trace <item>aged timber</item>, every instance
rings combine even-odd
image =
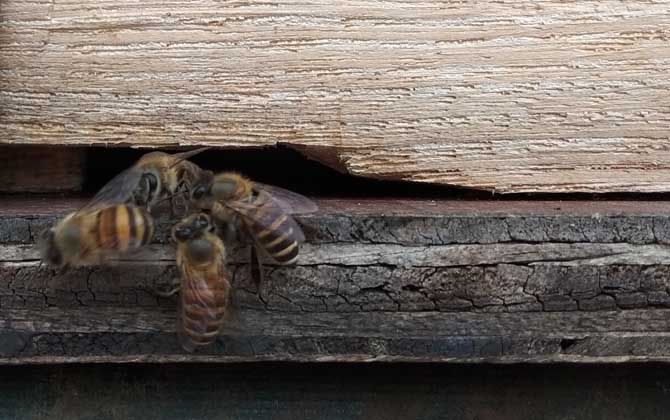
[[[441,183],[501,192],[620,192],[667,191],[670,187],[669,90],[670,54],[670,16],[666,2],[643,0],[604,0],[596,1],[522,0],[511,2],[376,1],[336,2],[317,0],[248,2],[127,0],[105,1],[3,0],[0,22],[0,144],[169,146],[205,144],[227,148],[284,144],[344,172],[369,177]]]
[[[156,297],[155,290],[166,287],[177,274],[173,260],[173,250],[166,237],[170,222],[161,218],[158,238],[148,249],[107,266],[73,269],[60,274],[41,264],[34,243],[40,231],[83,202],[71,199],[5,198],[0,211],[0,349],[0,363],[112,361],[218,361],[285,360],[343,361],[360,360],[452,361],[607,362],[670,359],[670,202],[579,202],[319,200],[320,212],[299,218],[308,239],[295,267],[265,266],[265,279],[258,287],[249,279],[245,247],[232,249],[229,256],[233,286],[232,311],[217,345],[194,356],[182,354],[175,339],[175,300]]]

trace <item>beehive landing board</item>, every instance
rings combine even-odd
[[[93,0],[4,0],[0,14],[0,143],[95,145],[210,145],[240,147],[285,144],[340,170],[362,176],[441,183],[502,192],[638,192],[667,191],[670,186],[670,140],[669,131],[670,15],[667,2],[635,0],[562,1],[546,0],[444,2],[440,1],[265,1],[261,2]]]
[[[157,298],[150,290],[166,285],[177,275],[165,233],[170,225],[161,220],[156,241],[148,250],[109,267],[81,268],[59,275],[40,264],[33,243],[39,232],[59,216],[83,203],[66,199],[17,199],[3,201],[0,223],[0,363],[120,362],[307,361],[568,362],[670,361],[670,264],[670,203],[649,201],[589,202],[449,201],[319,200],[320,212],[300,218],[308,240],[295,267],[266,267],[265,279],[257,289],[247,274],[244,249],[233,249],[230,256],[234,309],[217,344],[190,356],[180,351],[175,335],[175,301]]]

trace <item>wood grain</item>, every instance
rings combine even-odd
[[[319,1],[221,2],[96,1],[7,0],[0,11],[0,142],[14,144],[76,144],[157,146],[203,144],[230,148],[285,144],[342,171],[362,176],[448,184],[500,192],[556,192],[667,191],[670,186],[669,86],[670,58],[670,10],[665,2],[636,0],[567,2],[553,0],[512,2],[373,1],[335,3]]]
[[[637,361],[669,361],[668,318],[665,310],[613,311],[586,314],[552,313],[545,314],[395,313],[357,314],[289,314],[248,311],[240,312],[226,323],[226,327],[214,345],[186,355],[177,343],[175,311],[98,308],[94,311],[52,308],[41,311],[0,310],[0,364],[39,363],[202,362],[279,361],[348,362],[428,361],[437,362],[532,362],[611,363]]]
[[[608,202],[519,202],[449,201],[319,200],[320,212],[298,218],[308,238],[294,267],[278,267],[268,263],[260,290],[249,277],[246,248],[228,246],[234,301],[238,307],[272,311],[309,312],[415,312],[438,311],[482,312],[532,312],[618,310],[670,307],[670,215],[669,203],[636,201]],[[151,291],[166,287],[177,275],[167,235],[173,222],[159,217],[155,244],[110,266],[78,269],[59,274],[40,264],[34,242],[41,231],[81,204],[81,200],[58,199],[8,199],[0,209],[0,308],[96,307],[174,307],[176,302],[158,299]]]
[[[91,362],[216,362],[268,360],[305,361],[570,362],[606,363],[632,361],[669,361],[670,303],[670,213],[667,202],[453,202],[445,201],[321,200],[319,212],[297,218],[307,236],[296,265],[283,267],[266,264],[264,280],[258,285],[250,278],[245,247],[230,245],[229,266],[233,290],[227,327],[215,345],[192,356],[181,352],[175,334],[176,299],[159,298],[154,291],[167,288],[178,274],[167,234],[173,221],[159,217],[155,241],[146,250],[106,265],[78,268],[58,273],[41,263],[34,244],[39,232],[82,203],[78,200],[15,197],[0,207],[0,364]]]

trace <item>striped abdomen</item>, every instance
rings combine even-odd
[[[219,238],[210,238],[213,250],[211,260],[195,265],[188,255],[188,243],[180,244],[177,255],[177,262],[182,275],[180,294],[180,300],[179,339],[182,346],[186,351],[193,352],[197,347],[205,346],[214,342],[221,329],[224,320],[229,286],[224,266],[223,245],[218,243]]]
[[[116,205],[98,210],[95,221],[94,234],[98,249],[108,251],[114,251],[123,252],[136,249],[149,243],[153,237],[154,231],[154,223],[152,217],[144,210],[138,207],[127,205]]]
[[[266,193],[260,193],[253,198],[252,205],[245,205],[241,212],[246,229],[253,237],[257,245],[261,248],[278,264],[291,264],[296,261],[299,251],[299,244],[305,239],[302,231],[293,218],[288,214]]]

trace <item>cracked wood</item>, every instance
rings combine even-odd
[[[579,311],[670,307],[670,235],[670,205],[663,202],[501,202],[493,204],[485,202],[410,201],[399,203],[376,201],[321,200],[319,213],[297,218],[304,225],[307,238],[296,267],[265,266],[265,280],[259,290],[248,276],[245,248],[231,248],[230,267],[234,287],[233,300],[235,307],[288,312],[428,312],[432,311],[467,312],[528,312]],[[173,263],[173,251],[162,234],[150,248],[111,266],[76,269],[61,275],[38,263],[39,256],[33,244],[35,236],[62,214],[75,208],[80,201],[17,199],[7,201],[0,219],[0,308],[94,307],[174,307],[175,302],[158,298],[150,292],[157,287],[166,287],[177,274]],[[169,232],[169,223],[161,219],[158,231]],[[372,209],[384,208],[384,216]]]
[[[259,289],[249,277],[244,248],[231,248],[230,268],[234,293],[224,332],[215,345],[190,356],[180,350],[175,333],[176,300],[157,297],[152,290],[166,287],[177,274],[167,237],[163,234],[145,251],[106,266],[73,269],[60,275],[40,263],[34,245],[35,237],[59,217],[81,205],[82,200],[13,197],[3,200],[0,209],[0,364],[91,362],[214,362],[270,360],[303,361],[570,362],[668,361],[670,294],[670,203],[657,201],[583,202],[320,200],[318,213],[297,218],[305,229],[307,239],[297,265],[289,267],[267,266]],[[159,231],[167,232],[170,222],[159,218]]]
[[[223,147],[246,147],[285,144],[340,170],[360,176],[450,184],[499,192],[634,191],[667,191],[670,186],[668,74],[670,70],[669,15],[665,2],[639,0],[566,2],[556,0],[505,2],[337,2],[188,2],[68,0],[3,1],[0,22],[0,140],[4,144],[135,145],[156,147],[166,145],[211,145]]]
[[[91,362],[202,362],[277,360],[284,361],[429,361],[452,362],[588,362],[669,361],[668,316],[663,310],[611,311],[588,314],[442,314],[433,312],[424,314],[390,313],[364,314],[290,314],[244,311],[227,320],[226,327],[213,346],[201,349],[195,354],[184,354],[175,337],[175,311],[140,311],[117,308],[107,308],[94,311],[52,308],[42,311],[0,310],[0,364]]]

